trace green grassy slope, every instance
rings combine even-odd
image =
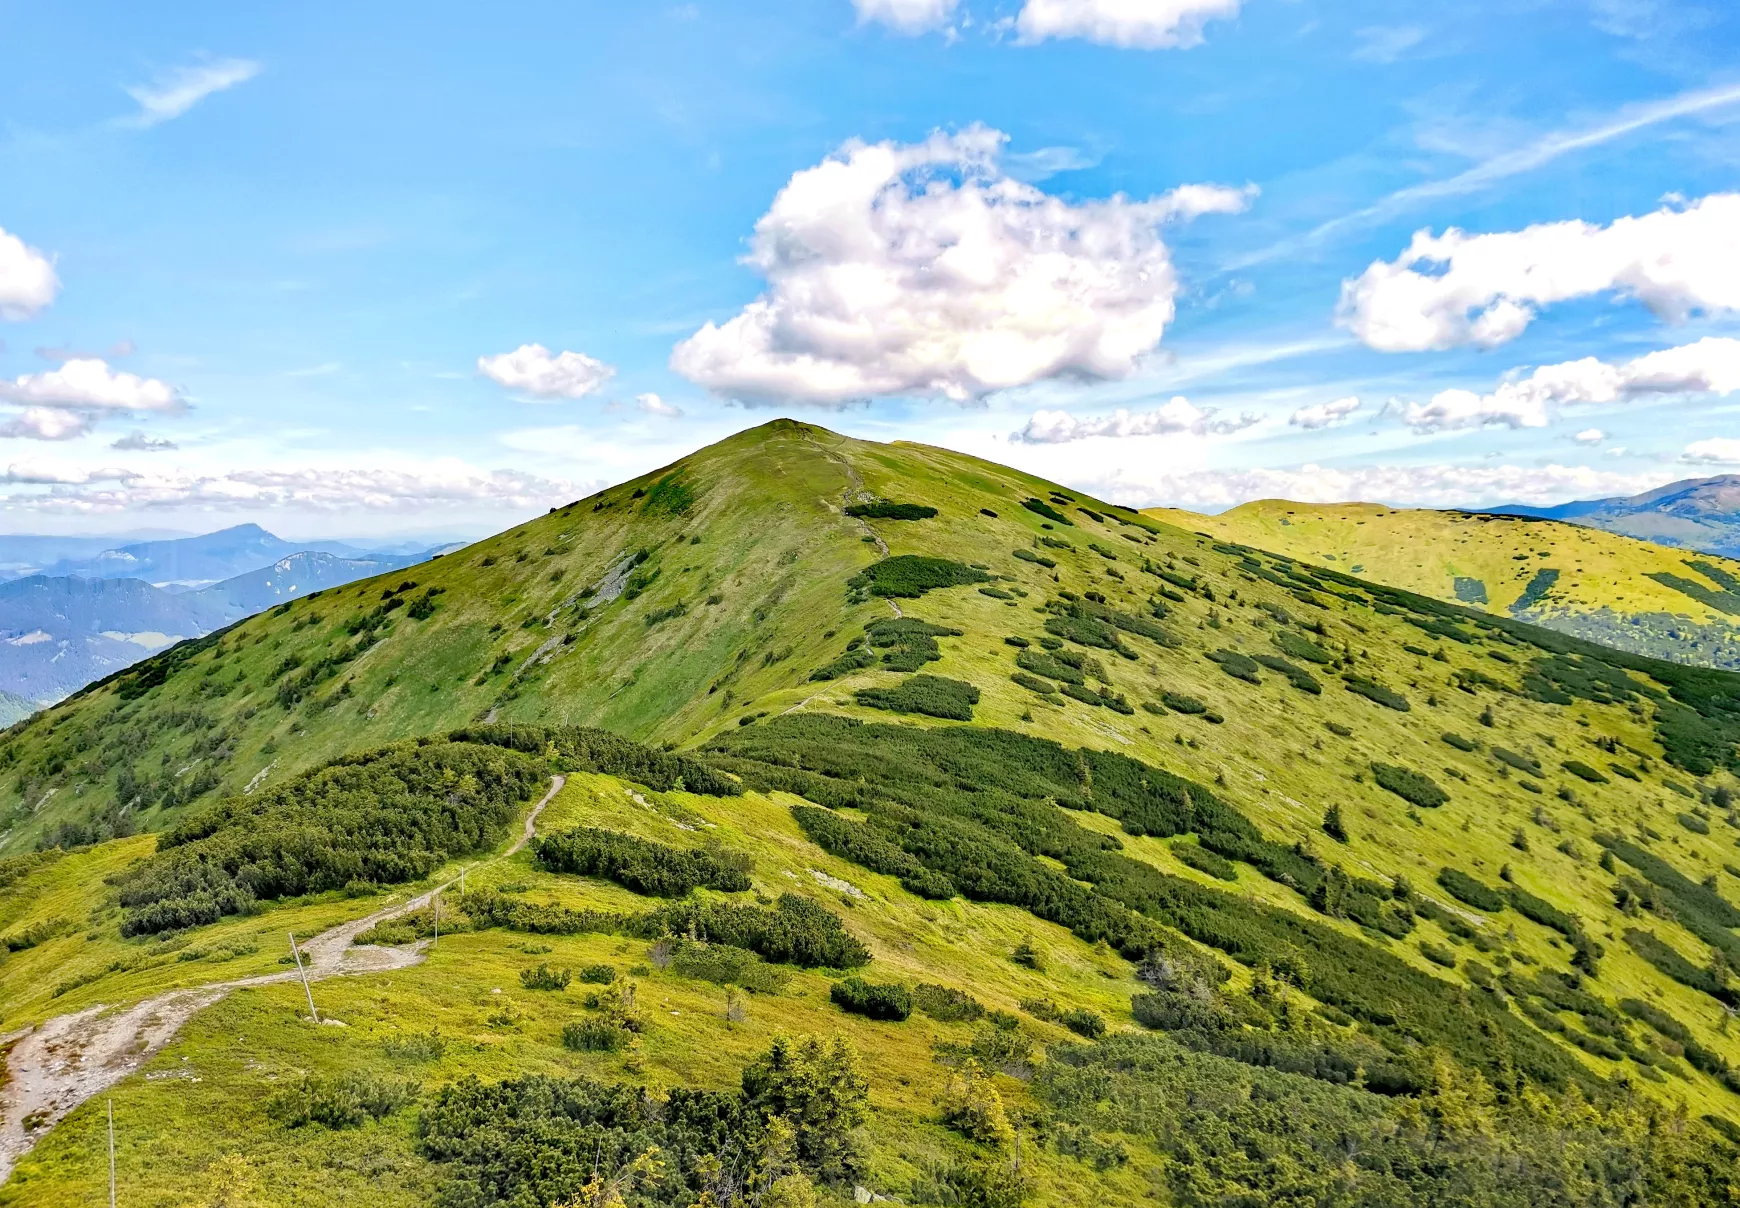
[[[781,420],[406,574],[326,592],[145,664],[9,732],[0,749],[10,850],[168,822],[253,784],[255,793],[348,750],[479,722],[584,723],[690,752],[744,778],[748,792],[714,798],[577,771],[539,827],[600,826],[691,849],[715,839],[754,858],[750,899],[796,890],[821,902],[871,949],[871,980],[942,984],[1011,1014],[1050,1057],[990,1078],[1023,1132],[1033,1202],[1222,1202],[1189,1180],[1211,1169],[1230,1195],[1289,1191],[1216,1152],[1210,1136],[1289,1132],[1232,1104],[1274,1103],[1287,1121],[1391,1120],[1381,1135],[1402,1139],[1465,1090],[1464,1077],[1582,1085],[1585,1096],[1740,1119],[1720,1066],[1740,1064],[1728,1023],[1739,875],[1733,793],[1740,677],[1650,661],[1144,519],[1006,469],[936,449],[868,444]],[[985,1024],[869,1021],[828,1001],[840,971],[799,970],[732,1021],[721,986],[654,963],[647,937],[626,933],[537,936],[498,927],[448,935],[425,965],[320,986],[343,1031],[298,1024],[293,986],[245,991],[208,1010],[116,1096],[128,1163],[152,1202],[184,1202],[228,1180],[234,1203],[423,1203],[448,1176],[419,1145],[413,1110],[352,1133],[281,1127],[262,1114],[268,1090],[304,1070],[414,1074],[426,1088],[537,1071],[724,1089],[776,1033],[845,1034],[872,1060],[865,1183],[911,1202],[961,1202],[951,1165],[1011,1157],[940,1122],[952,1069],[935,1044],[973,1044]],[[0,935],[39,937],[0,964],[0,1029],[277,965],[273,936],[367,913],[385,891],[314,895],[165,938],[122,939],[113,877],[153,848],[135,836],[49,859],[0,890]],[[559,1044],[580,995],[519,990],[518,972],[539,962],[632,966],[651,1023],[632,1053],[574,1053]],[[1233,1030],[1141,1029],[1130,1011],[1143,946],[1221,964]],[[934,625],[935,660],[907,666],[978,689],[969,724],[869,708],[857,693],[908,681],[881,662],[888,630],[871,628],[896,610]],[[38,1145],[0,1203],[83,1203],[95,1189],[96,1107],[88,1103]],[[605,881],[546,872],[524,853],[473,875],[522,901],[640,912],[652,903]],[[994,577],[892,598],[869,594],[884,547]],[[1197,819],[1141,822],[1124,794],[1173,791],[1112,754],[1185,778]],[[907,854],[818,846],[797,792]],[[1116,1045],[1173,1045],[1162,1050],[1080,1049],[1036,998],[1108,1020]],[[1487,1104],[1499,1136],[1576,1127],[1533,1098]],[[408,1071],[381,1042],[439,1027],[445,1053]],[[851,518],[843,508],[877,498],[934,506],[928,519]],[[1201,1121],[1194,1079],[1241,1087],[1220,1124]],[[1275,1053],[1361,1055],[1356,1085],[1325,1055],[1312,1075]],[[1056,654],[1077,656],[1085,700],[1041,689],[1068,681]],[[912,869],[950,878],[954,896],[919,897]],[[1400,1099],[1358,1088],[1396,1063]],[[897,725],[830,736],[828,716]],[[1599,1127],[1618,1153],[1634,1127],[1615,1115]],[[1629,1000],[1681,1032],[1678,1041],[1620,1007]],[[1024,940],[1043,954],[1043,972],[1009,959]],[[991,852],[1004,872],[977,882],[974,860]],[[1150,1057],[1172,1081],[1134,1084]]]
[[[1362,503],[1320,505],[1262,499],[1211,516],[1170,509],[1149,509],[1146,515],[1166,523],[1263,548],[1434,597],[1469,604],[1636,653],[1709,666],[1740,668],[1740,561],[1657,545],[1648,540],[1568,523],[1475,513],[1394,508]]]

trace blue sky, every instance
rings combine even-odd
[[[1213,508],[1265,495],[1443,505],[1584,498],[1740,469],[1740,12],[1709,0],[1456,0],[1439,6],[1260,0],[817,0],[808,4],[0,5],[7,64],[0,87],[0,527],[19,532],[211,527],[251,519],[291,534],[485,533],[781,413],[877,439],[923,440],[1006,461],[1122,501]]]

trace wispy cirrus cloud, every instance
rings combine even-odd
[[[122,120],[124,124],[138,128],[148,128],[181,116],[211,95],[227,90],[256,77],[263,67],[255,60],[233,58],[175,68],[160,74],[151,84],[127,87],[126,91],[139,105],[138,111]]]
[[[1301,235],[1286,238],[1228,262],[1226,271],[1233,271],[1311,249],[1344,232],[1370,227],[1399,215],[1424,202],[1473,193],[1504,180],[1531,172],[1568,155],[1594,148],[1659,125],[1723,109],[1740,104],[1740,83],[1684,91],[1658,100],[1629,105],[1586,124],[1549,131],[1515,147],[1495,153],[1457,173],[1397,189],[1366,206],[1328,220]]]

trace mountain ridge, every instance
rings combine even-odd
[[[1652,1198],[1720,1202],[1725,1137],[1740,1135],[1740,1044],[1724,1025],[1740,955],[1733,863],[1740,676],[1616,650],[1253,546],[1200,535],[1002,466],[924,445],[881,445],[779,420],[417,567],[280,604],[92,685],[0,738],[0,808],[21,891],[0,886],[0,930],[24,946],[0,969],[0,1013],[9,1027],[172,986],[274,968],[286,929],[306,935],[471,870],[421,964],[320,985],[321,1008],[347,1025],[310,1031],[292,984],[228,998],[117,1088],[117,1113],[161,1157],[140,1176],[171,1202],[218,1152],[250,1152],[274,1178],[306,1166],[309,1202],[428,1203],[431,1187],[484,1186],[470,1159],[432,1139],[474,1119],[472,1151],[540,1153],[583,1122],[521,1130],[506,1104],[751,1091],[778,1036],[839,1034],[868,1054],[859,1156],[837,1169],[799,1164],[826,1203],[852,1185],[926,1203],[1255,1202],[1306,1189],[1320,1202],[1415,1203],[1436,1193],[1408,1174],[1433,1151],[1472,1203],[1549,1202],[1537,1184],[1483,1181],[1495,1169],[1587,1178],[1565,1155],[1604,1153],[1637,1173]],[[422,1089],[416,1130],[392,1098],[379,1122],[325,1130],[274,1121],[260,1104],[300,1078],[390,1080],[416,1068]],[[35,1144],[27,1194],[76,1198],[101,1122],[89,1103]],[[512,859],[488,857],[522,788],[566,776],[535,842]],[[475,1203],[550,1202],[580,1185],[511,1182]],[[338,1144],[384,1156],[365,1179],[312,1159]],[[433,939],[433,911],[371,938],[403,952]],[[698,1184],[648,1194],[683,1208]],[[201,1140],[167,1145],[198,1111]]]
[[[1730,592],[1729,582],[1740,582],[1740,563],[1717,555],[1702,556],[1565,521],[1456,510],[1405,509],[1370,503],[1315,504],[1261,499],[1212,515],[1153,508],[1143,513],[1189,528],[1330,566],[1441,599],[1467,603],[1628,651],[1702,665],[1732,668],[1740,666],[1740,595]]]
[[[1709,478],[1680,480],[1634,496],[1577,501],[1549,507],[1507,505],[1479,510],[1495,514],[1569,521],[1646,541],[1740,558],[1740,475],[1722,475]]]

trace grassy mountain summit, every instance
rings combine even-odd
[[[163,1203],[224,1195],[300,1203],[587,1204],[699,1204],[846,1203],[855,1184],[914,1204],[1593,1203],[1619,1184],[1647,1203],[1729,1203],[1740,1074],[1735,776],[1740,676],[1645,657],[1140,515],[960,453],[859,441],[782,419],[428,564],[295,601],[143,663],[8,731],[0,745],[10,856],[0,861],[0,1029],[278,970],[284,942],[380,911],[356,977],[324,957],[316,994],[343,1029],[306,1025],[291,982],[237,988],[115,1089],[128,1169]],[[93,1193],[99,1119],[88,1102],[33,1143],[0,1203],[80,1203]]]
[[[1177,526],[1252,545],[1445,600],[1453,600],[1639,654],[1716,667],[1740,668],[1740,562],[1718,555],[1702,555],[1574,523],[1483,513],[1393,508],[1372,503],[1311,504],[1262,499],[1210,516],[1169,509],[1149,509],[1145,515]]]

